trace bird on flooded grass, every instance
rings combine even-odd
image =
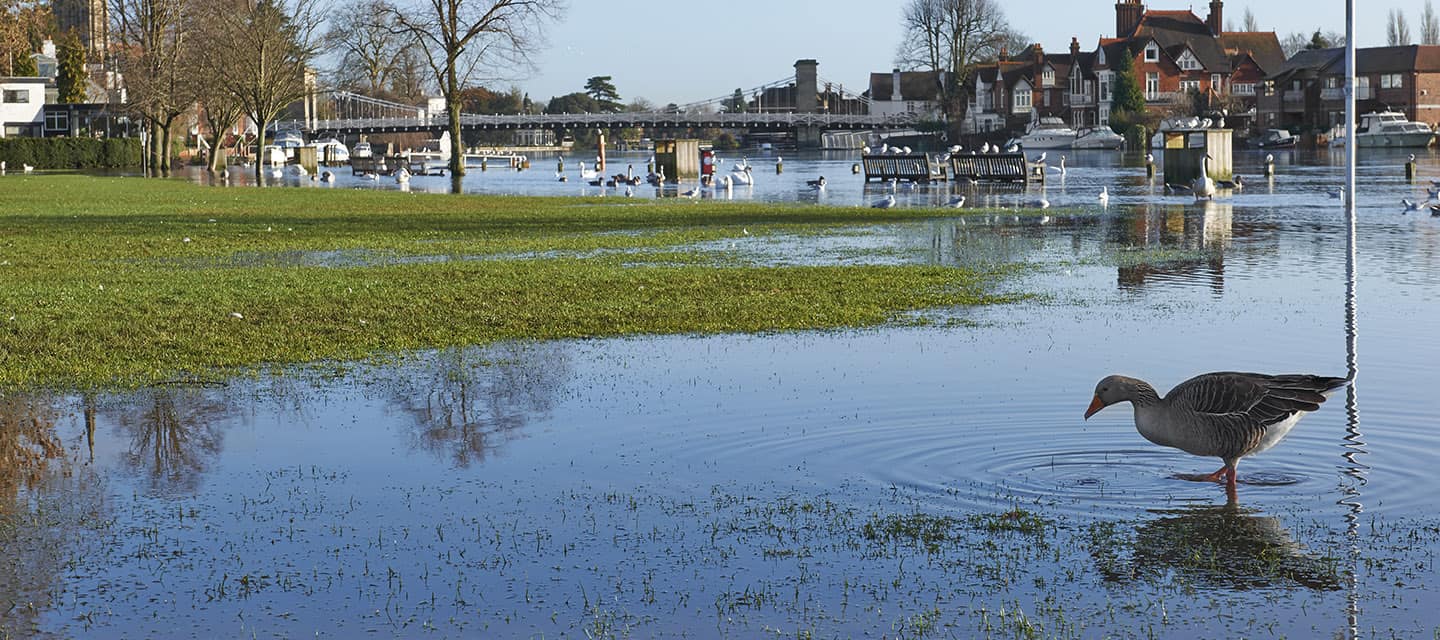
[[[1328,190],[1327,194],[1330,199],[1343,200],[1344,198],[1345,191],[1344,187],[1340,187],[1333,190]]]
[[[1031,200],[1026,203],[1026,206],[1031,208],[1048,209],[1051,203],[1044,196],[1040,196],[1039,198]]]
[[[1215,183],[1218,188],[1224,188],[1236,191],[1242,190],[1244,185],[1242,176],[1237,175],[1231,180],[1217,180]]]
[[[1092,401],[1083,416],[1087,419],[1108,406],[1127,401],[1133,404],[1135,429],[1146,439],[1158,445],[1176,448],[1193,455],[1220,457],[1225,464],[1214,473],[1191,478],[1215,482],[1225,480],[1228,498],[1234,501],[1237,478],[1236,466],[1241,458],[1260,453],[1272,447],[1285,437],[1303,415],[1318,409],[1331,393],[1349,382],[1346,378],[1299,374],[1273,375],[1233,372],[1217,372],[1199,375],[1179,384],[1162,398],[1150,384],[1138,379],[1119,375],[1109,375],[1097,383]]]
[[[23,174],[30,174],[34,172],[35,167],[26,163],[22,163]]]
[[[963,207],[966,199],[964,195],[960,195],[953,198],[949,201],[948,206],[952,208],[959,208]]]
[[[872,203],[870,208],[885,209],[889,209],[895,207],[896,203],[896,199],[894,195],[886,195],[885,197]]]
[[[1401,202],[1404,208],[1403,214],[1412,211],[1418,211],[1421,204],[1420,202],[1407,199],[1402,199]]]
[[[823,190],[826,185],[826,180],[824,176],[819,176],[819,178],[815,180],[807,180],[805,185],[815,190]]]
[[[326,183],[334,183],[335,179],[335,174],[332,172],[327,170],[322,173],[320,177],[320,181]]]
[[[1102,206],[1108,206],[1110,196],[1108,192],[1108,186],[1102,186],[1102,190],[1099,194],[1097,198],[1099,202]]]
[[[1063,176],[1067,175],[1066,162],[1066,156],[1062,153],[1058,167],[1050,167],[1050,170]]]
[[[1200,176],[1193,181],[1191,188],[1197,201],[1201,199],[1213,199],[1215,192],[1215,181],[1209,175],[1209,163],[1213,158],[1207,153],[1202,159],[1202,171]]]

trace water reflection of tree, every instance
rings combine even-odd
[[[0,564],[0,637],[27,637],[37,632],[39,618],[50,609],[53,589],[66,564],[68,558],[83,552],[76,547],[94,538],[89,532],[104,525],[104,483],[91,467],[78,463],[66,448],[57,428],[59,398],[39,395],[0,395],[0,557],[5,558]]]
[[[223,433],[219,426],[222,418],[232,410],[223,392],[214,389],[164,387],[143,390],[124,396],[105,409],[110,418],[129,437],[130,446],[122,456],[123,463],[133,471],[147,479],[151,493],[165,494],[193,492],[213,459],[218,455],[223,443]]]
[[[1306,588],[1316,590],[1335,590],[1341,587],[1341,572],[1334,560],[1312,555],[1296,542],[1277,517],[1256,515],[1235,505],[1198,507],[1160,512],[1161,516],[1136,526],[1133,536],[1126,535],[1110,523],[1096,524],[1092,530],[1091,552],[1107,582],[1123,583],[1156,580],[1172,572],[1198,584],[1238,590],[1269,588]]]
[[[414,446],[460,467],[483,461],[490,451],[521,436],[522,428],[535,417],[547,413],[553,406],[558,389],[570,371],[568,358],[559,342],[508,343],[481,349],[461,349],[442,351],[407,375],[386,385],[388,394],[399,408],[413,419]]]

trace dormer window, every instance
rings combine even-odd
[[[1159,58],[1159,47],[1153,42],[1146,46],[1144,53],[1144,62],[1157,62]]]
[[[1051,68],[1047,67],[1042,73],[1042,85],[1047,87],[1055,85],[1055,71]]]
[[[1187,49],[1180,57],[1177,63],[1180,69],[1188,71],[1197,71],[1203,68],[1192,52]]]

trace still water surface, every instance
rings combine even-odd
[[[1010,306],[925,312],[928,322],[860,331],[521,343],[420,355],[405,366],[356,369],[330,378],[296,375],[119,394],[6,396],[3,409],[25,450],[64,453],[7,478],[0,543],[17,563],[0,573],[5,633],[96,637],[289,636],[564,637],[950,636],[1167,637],[1434,637],[1440,537],[1434,490],[1440,483],[1440,395],[1432,391],[1440,349],[1440,218],[1402,211],[1398,199],[1426,195],[1403,181],[1403,155],[1368,155],[1361,169],[1357,380],[1350,398],[1338,394],[1273,450],[1241,463],[1240,506],[1227,507],[1220,486],[1175,479],[1219,464],[1145,443],[1122,405],[1081,420],[1097,379],[1121,371],[1164,388],[1212,369],[1346,375],[1344,210],[1324,193],[1341,178],[1336,158],[1285,154],[1274,182],[1253,178],[1243,191],[1203,204],[1161,194],[1129,157],[1080,153],[1043,190],[1057,210],[850,228],[821,238],[758,234],[698,248],[765,264],[1030,262],[1037,269],[1006,287],[1042,296]],[[839,168],[821,201],[862,205],[875,195],[847,173],[851,158],[786,158],[786,187],[754,189],[757,200],[806,200],[803,179]],[[532,170],[474,188],[480,192],[562,193]],[[969,190],[971,201],[1013,206],[1038,192]],[[940,525],[930,538],[879,533],[907,518]],[[902,204],[943,201],[956,186],[908,191]],[[1258,177],[1259,155],[1241,155],[1238,171]],[[1113,194],[1107,210],[1092,203],[1102,184]],[[1440,161],[1426,156],[1421,174],[1440,176]],[[1038,515],[1038,529],[1011,525]]]

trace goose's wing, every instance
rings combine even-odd
[[[1272,375],[1235,372],[1218,372],[1197,376],[1178,385],[1167,394],[1166,401],[1174,408],[1199,414],[1241,414],[1246,422],[1258,426],[1267,426],[1281,422],[1298,412],[1315,411],[1326,400],[1328,393],[1346,383],[1345,379],[1305,374]]]

